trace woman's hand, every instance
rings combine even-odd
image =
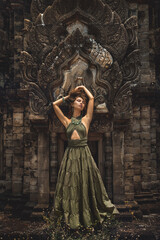
[[[76,90],[83,89],[84,91],[85,87],[84,85],[80,85],[82,86],[78,86],[74,89]]]
[[[90,91],[83,85],[79,86],[78,86],[74,89],[77,90],[83,89],[88,97],[89,99],[93,99],[94,98]]]

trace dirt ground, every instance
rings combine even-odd
[[[32,220],[33,221],[27,220],[23,220],[20,218],[16,217],[9,213],[0,212],[0,239],[3,240],[18,240],[25,239],[29,240],[30,239],[34,240],[38,239],[39,240],[44,239],[49,240],[50,238],[49,233],[45,230],[49,227],[48,226],[46,222],[42,220],[36,220],[38,221]],[[133,240],[160,240],[160,215],[156,214],[151,214],[149,215],[145,215],[142,220],[134,220],[131,222],[126,222],[120,223],[120,224],[117,229],[117,232],[118,240],[126,240],[124,239]]]

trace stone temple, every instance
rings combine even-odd
[[[22,201],[28,206],[32,206],[33,210],[37,206],[47,206],[53,202],[58,170],[66,145],[65,129],[58,120],[49,103],[67,94],[71,89],[81,84],[85,85],[93,94],[95,98],[95,105],[94,114],[89,133],[89,146],[100,171],[110,199],[123,211],[126,202],[130,204],[130,208],[137,209],[138,214],[160,210],[160,1],[156,0],[58,0],[2,0],[0,6],[0,198]],[[67,113],[67,107],[64,103],[61,108]],[[77,77],[82,77],[77,81]]]

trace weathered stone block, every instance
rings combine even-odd
[[[8,149],[5,149],[5,153],[8,154],[13,154],[13,148],[11,149],[12,148]]]
[[[151,171],[155,171],[155,169],[157,169],[157,160],[155,159],[156,160],[152,160],[150,166],[151,164]],[[156,170],[156,171],[157,171],[158,170]]]
[[[33,202],[37,202],[38,198],[38,192],[36,191],[32,192],[30,192],[30,201]]]
[[[134,10],[136,10],[138,8],[138,4],[136,3],[129,3],[129,9]]]
[[[158,113],[156,109],[155,108],[151,108],[151,115],[152,119],[155,119],[156,120],[158,116]]]
[[[128,154],[133,153],[133,147],[125,146],[124,150],[125,151],[123,152]]]
[[[152,117],[151,122],[151,126],[156,128],[157,123],[157,119],[153,119]]]
[[[58,148],[57,149],[57,145],[54,145],[50,146],[50,151],[53,152],[57,152]]]
[[[127,193],[129,192],[125,193],[125,200],[128,201],[126,200],[131,201],[134,199],[134,193]]]
[[[30,186],[37,186],[38,182],[38,179],[34,177],[31,177],[30,180]]]
[[[6,167],[12,167],[13,155],[14,154],[6,154]]]
[[[135,168],[134,171],[135,176],[136,175],[140,175],[141,173],[141,168]]]
[[[156,139],[156,131],[152,131],[151,133],[151,137],[152,139]]]
[[[13,126],[17,127],[22,126],[23,126],[23,113],[22,113],[18,112],[20,113],[13,113]]]
[[[13,135],[14,133],[19,134],[23,134],[24,130],[24,128],[20,126],[19,127],[15,126],[13,126]]]
[[[127,161],[133,161],[133,154],[125,154],[124,156],[124,160]]]
[[[7,182],[9,180],[11,180],[12,174],[12,169],[8,167],[6,169],[6,178]]]
[[[150,190],[151,188],[151,183],[149,182],[142,182],[142,190]]]
[[[50,167],[56,168],[58,165],[57,161],[50,161]]]
[[[150,153],[146,153],[146,152],[142,154],[141,155],[141,159],[143,164],[147,164],[148,162],[149,160],[150,162],[150,155],[151,157]]]
[[[34,153],[31,157],[31,161],[30,168],[33,169],[37,169],[38,167],[38,161],[36,153],[35,155]]]
[[[27,185],[30,185],[30,176],[24,176],[23,179],[23,183]]]
[[[142,132],[141,135],[140,135],[142,140],[145,139],[143,140],[148,140],[152,137],[151,136],[149,132]]]
[[[17,182],[21,183],[22,181],[22,176],[18,176],[14,174],[12,174],[12,182]]]
[[[157,174],[150,174],[151,181],[157,181]]]
[[[133,192],[134,190],[134,186],[132,185],[125,185],[125,190],[126,194],[128,192]]]
[[[141,119],[141,126],[150,126],[150,119],[148,119],[144,118],[146,119]]]
[[[139,175],[135,175],[133,178],[134,182],[141,182],[141,176]]]
[[[141,151],[142,155],[144,152],[144,154],[149,153],[151,153],[151,148],[150,147],[142,146]]]
[[[38,178],[38,170],[30,170],[30,176],[33,178]],[[43,170],[42,169],[42,171],[43,171]]]
[[[13,182],[12,180],[12,193],[15,194],[21,194],[22,192],[22,183],[20,182]]]
[[[129,177],[134,175],[134,169],[129,169],[125,170],[125,176],[128,177],[129,175]]]
[[[24,163],[24,169],[29,168],[30,168],[30,162],[25,160]]]
[[[140,139],[134,139],[133,141],[132,139],[133,147],[134,148],[138,147],[139,149],[140,145],[140,142],[141,144]]]
[[[132,162],[125,162],[124,166],[125,164],[125,169],[132,169],[134,165],[134,163]]]
[[[132,130],[132,131],[136,132],[140,132],[141,127],[139,122],[137,121],[133,121]]]
[[[150,120],[150,108],[146,109],[142,109],[141,112],[141,119],[144,119],[142,118]]]
[[[141,159],[140,148],[139,149],[138,153],[134,154],[133,158],[134,156],[134,162],[136,162],[137,161],[139,165]],[[137,151],[137,148],[134,148],[135,151]],[[134,151],[134,153],[135,153],[135,152]]]
[[[150,130],[150,125],[141,125],[141,131],[144,132],[149,132]]]

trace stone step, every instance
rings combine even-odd
[[[120,213],[120,214],[116,216],[116,218],[118,221],[127,222],[132,222],[134,218],[132,214],[130,212],[126,212],[124,213]]]
[[[144,199],[139,199],[137,200],[138,204],[153,204],[157,202],[157,200],[153,198],[152,199],[150,198],[142,198]]]
[[[120,212],[127,212],[131,210],[139,210],[139,207],[137,203],[132,202],[128,202],[124,204],[116,205],[116,206]]]
[[[153,194],[149,192],[143,192],[145,193],[135,195],[135,199],[137,200],[145,198],[149,199],[153,199]]]
[[[156,200],[156,201],[160,202],[160,193],[153,193],[154,200],[155,198]]]

